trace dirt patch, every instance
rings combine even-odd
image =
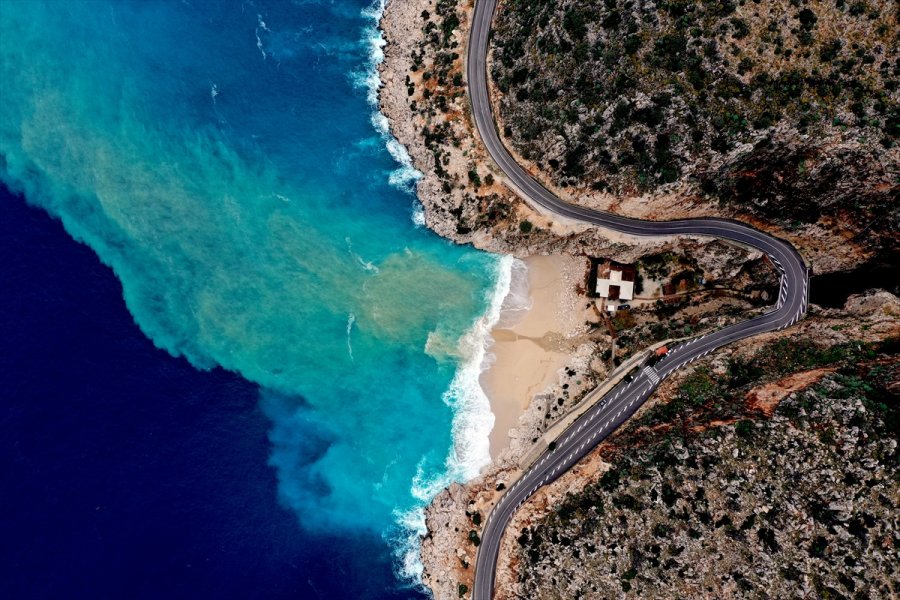
[[[805,389],[821,380],[826,375],[835,371],[835,368],[822,368],[791,375],[772,383],[761,386],[748,392],[745,398],[747,402],[747,408],[754,411],[759,411],[768,417],[772,416],[779,403],[790,394]]]

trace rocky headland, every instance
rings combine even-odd
[[[857,10],[820,10],[807,48],[794,33],[778,42],[796,23],[800,9],[769,2],[784,13],[775,34],[767,29],[760,3],[735,4],[727,14],[695,12],[679,3],[694,22],[671,16],[676,7],[628,11],[617,7],[587,10],[574,0],[555,7],[542,3],[503,2],[498,8],[497,29],[490,59],[495,107],[507,145],[536,177],[564,199],[597,208],[648,219],[712,216],[737,217],[793,243],[817,273],[853,269],[869,261],[884,263],[897,260],[900,158],[896,44],[888,43],[897,32],[896,11],[873,5],[860,15]],[[470,120],[463,69],[472,3],[468,0],[419,0],[406,3],[388,2],[381,24],[386,42],[381,72],[380,104],[395,137],[407,148],[415,165],[424,175],[417,188],[428,226],[444,237],[491,251],[518,254],[582,253],[621,256],[624,261],[658,246],[660,242],[624,238],[597,229],[545,217],[521,201],[503,182],[503,175],[486,156]],[[690,48],[715,45],[716,55],[697,59],[716,79],[707,83],[724,96],[713,103],[724,115],[730,109],[763,110],[754,98],[763,94],[774,114],[732,131],[724,149],[702,127],[713,128],[723,115],[695,115],[689,108],[702,99],[675,65],[659,65],[641,54],[619,62],[619,69],[657,69],[646,85],[671,85],[685,94],[658,108],[647,93],[632,88],[622,99],[628,107],[612,137],[609,133],[618,98],[596,97],[588,108],[573,77],[596,75],[605,67],[603,50],[625,53],[628,24],[641,23],[642,53],[655,53],[653,23],[687,37]],[[822,77],[821,57],[846,20],[850,38],[828,68],[857,68],[833,97],[811,96],[813,80],[798,83],[800,96],[781,108],[777,97],[750,83],[752,72],[737,73],[740,57],[724,58],[741,19],[752,29],[739,41],[744,53],[756,34],[766,41],[752,73],[766,72],[770,63],[783,70],[793,65]],[[641,140],[664,121],[680,166],[675,181],[665,181],[657,140]],[[553,55],[542,40],[553,38],[555,44],[572,45],[579,35],[593,44],[589,60],[572,66],[573,53]],[[581,137],[607,135],[592,146],[625,164],[612,167],[589,151],[578,154],[576,171],[566,172],[566,153],[588,144]],[[542,114],[542,94],[516,94],[522,86],[559,89]],[[873,99],[860,109],[845,88],[871,90]],[[697,32],[723,21],[728,27],[707,39]],[[523,127],[548,126],[535,137],[524,134]],[[617,15],[615,31],[602,25],[609,13]],[[572,30],[568,13],[579,13],[582,25]],[[640,80],[639,73],[627,71],[619,79]],[[576,118],[572,126],[547,115]],[[657,115],[661,122],[646,123],[645,113]],[[797,53],[792,60],[783,58],[787,49]]]
[[[407,148],[415,167],[424,174],[416,186],[427,226],[443,237],[490,251],[521,256],[558,254],[609,258],[634,265],[650,281],[681,285],[678,302],[650,303],[614,321],[601,315],[590,317],[557,381],[533,399],[510,435],[510,444],[478,479],[441,492],[426,512],[428,532],[422,543],[423,581],[438,599],[468,597],[481,524],[493,503],[514,479],[543,435],[579,405],[586,393],[616,370],[616,364],[659,341],[691,335],[751,316],[773,298],[777,281],[771,266],[758,253],[705,238],[637,239],[544,215],[518,198],[485,153],[470,118],[463,77],[471,0],[388,1],[381,23],[385,41],[380,104],[395,137]],[[644,503],[619,508],[611,496],[606,510],[555,521],[562,500],[595,488],[606,470],[632,470],[661,445],[672,444],[676,423],[681,447],[691,447],[692,456],[713,452],[723,441],[732,454],[738,442],[760,447],[729,458],[730,471],[709,470],[709,475],[725,481],[734,468],[749,468],[771,442],[801,448],[783,469],[768,472],[784,487],[807,467],[827,479],[837,466],[812,459],[814,446],[795,425],[772,412],[783,399],[809,393],[828,400],[815,418],[835,429],[846,415],[866,405],[868,396],[854,388],[851,402],[830,383],[852,366],[849,358],[774,370],[753,370],[736,380],[722,364],[751,360],[769,344],[817,348],[814,353],[861,344],[895,366],[896,347],[885,341],[900,333],[900,313],[895,296],[881,292],[851,298],[842,310],[811,309],[811,316],[799,326],[721,350],[688,371],[672,377],[627,428],[620,431],[564,477],[539,493],[517,514],[499,564],[500,598],[603,598],[658,589],[657,598],[684,595],[739,595],[785,564],[789,554],[777,555],[762,566],[746,560],[756,547],[729,545],[725,523],[710,530],[662,524],[688,540],[672,573],[658,569],[666,561],[639,546],[653,530],[638,538],[620,519],[655,523],[671,507]],[[635,185],[629,170],[599,186],[600,174],[559,175],[570,140],[552,131],[527,148],[514,121],[536,107],[537,96],[516,97],[501,79],[530,60],[542,61],[540,53],[519,53],[512,67],[497,62],[509,48],[495,44],[492,57],[495,106],[507,144],[543,183],[570,201],[642,218],[659,219],[712,215],[738,217],[795,244],[817,273],[852,269],[896,255],[896,228],[897,155],[888,130],[878,138],[877,165],[862,159],[841,162],[840,155],[859,146],[851,137],[829,138],[827,154],[813,154],[777,142],[792,139],[787,123],[775,123],[763,132],[777,143],[766,145],[759,136],[712,155],[704,173],[717,173],[711,180],[695,177],[693,154],[685,153],[676,180]],[[530,6],[544,14],[534,32],[551,30],[558,15],[542,3],[506,2],[498,6],[501,42]],[[690,377],[703,377],[712,394],[690,402],[715,407],[696,424],[685,425],[685,408],[678,391]],[[829,208],[799,219],[779,209],[803,183],[805,203],[817,194]],[[742,521],[731,526],[747,539],[758,539],[764,518],[741,530],[762,488],[742,482]],[[742,203],[728,202],[747,178],[780,183],[778,189]],[[662,585],[690,560],[707,555],[678,590]],[[712,583],[709,567],[723,551],[736,576]],[[818,589],[808,574],[828,565],[806,562],[802,583],[787,577],[782,589]],[[775,538],[780,548],[803,548],[812,538],[793,533]],[[893,474],[892,498],[896,508],[896,461],[876,464],[880,479]],[[643,100],[636,95],[624,123],[636,131],[643,126],[634,114]],[[893,554],[883,552],[876,558],[859,556],[859,565],[880,566]],[[773,172],[771,167],[796,154],[792,173]],[[611,573],[579,567],[578,557],[614,569]],[[538,83],[555,76],[554,65],[525,79]],[[744,438],[734,432],[741,422],[752,423],[754,435]],[[716,443],[683,431],[717,431]],[[586,17],[585,36],[597,42],[597,27]],[[867,419],[864,427],[879,428],[889,413]],[[896,368],[879,390],[896,391]],[[833,180],[834,189],[814,191],[810,184]],[[764,399],[771,388],[791,390],[776,399]],[[680,467],[678,485],[688,486],[688,467]],[[862,207],[847,206],[859,191],[865,191]],[[703,509],[711,514],[734,506],[711,504]],[[856,427],[857,443],[875,435]],[[825,587],[845,584],[828,575]],[[831,388],[810,391],[821,379]],[[656,561],[650,574],[637,570]],[[585,111],[577,109],[576,120],[583,124]],[[524,44],[537,44],[532,37],[521,36]],[[679,497],[698,493],[685,487]],[[578,532],[561,529],[581,523]],[[655,410],[652,426],[645,416]],[[575,91],[564,86],[558,96]]]

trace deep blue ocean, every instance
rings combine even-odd
[[[374,106],[381,42],[376,26],[381,7],[363,2],[146,1],[82,2],[0,1],[0,267],[0,388],[3,402],[0,414],[0,598],[417,598],[417,544],[425,502],[450,481],[470,478],[486,461],[492,414],[478,383],[486,335],[509,285],[510,261],[451,244],[424,230],[411,187],[417,177]]]
[[[68,237],[59,223],[2,190],[4,219],[0,219],[0,272],[4,286],[0,307],[3,354],[0,383],[4,398],[0,426],[0,597],[9,599],[64,598],[417,598],[421,595],[398,584],[392,569],[392,553],[380,536],[366,530],[321,536],[301,529],[295,513],[278,501],[278,479],[269,467],[271,422],[260,409],[258,387],[220,368],[205,373],[153,346],[135,325],[122,300],[122,287],[109,268],[101,265],[91,250]]]

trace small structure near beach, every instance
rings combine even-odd
[[[635,267],[628,265],[624,265],[610,261],[604,261],[598,265],[596,291],[599,296],[610,301],[631,301],[634,296],[634,284],[636,273]]]

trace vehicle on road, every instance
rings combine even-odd
[[[555,481],[630,418],[652,394],[661,382],[673,372],[725,346],[759,334],[786,328],[803,318],[808,304],[808,271],[800,254],[788,243],[735,220],[711,217],[665,221],[647,221],[601,211],[565,201],[539,183],[510,153],[499,136],[489,94],[487,61],[492,17],[498,0],[475,0],[466,66],[468,89],[474,122],[487,152],[518,194],[532,206],[566,219],[572,219],[630,236],[704,236],[752,247],[766,254],[781,275],[782,283],[775,306],[751,319],[732,324],[680,345],[678,353],[667,358],[660,368],[641,372],[638,366],[627,375],[628,383],[621,382],[606,393],[602,400],[576,418],[556,439],[558,446],[551,452],[546,452],[521,475],[515,486],[502,495],[491,510],[477,551],[472,600],[492,600],[502,537],[518,507],[542,487]]]
[[[641,366],[636,366],[628,372],[628,373],[624,378],[626,382],[632,382],[641,370]]]
[[[665,357],[669,352],[669,348],[666,346],[662,346],[654,351],[654,352],[649,358],[646,363],[646,365],[651,367],[655,365]]]

